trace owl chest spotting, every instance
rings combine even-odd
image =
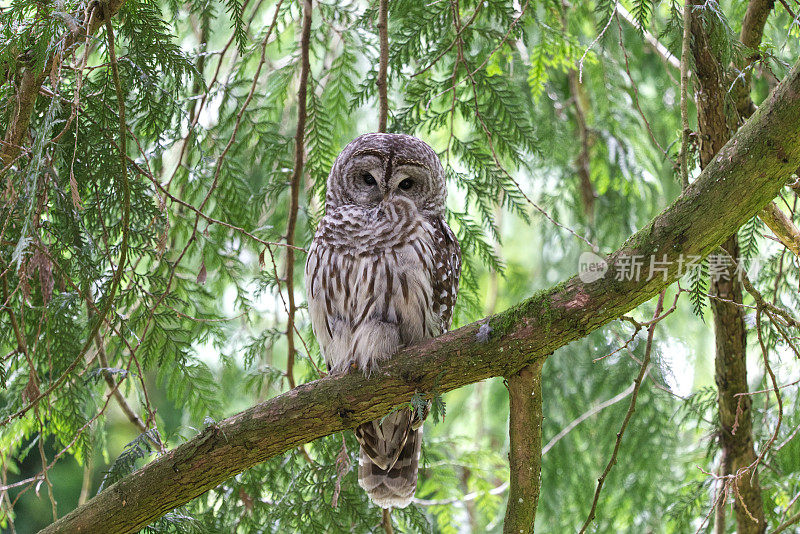
[[[434,281],[434,230],[430,221],[402,205],[383,207],[379,210],[342,210],[325,215],[310,250],[305,273],[313,328],[331,372],[345,372],[352,365],[369,372],[381,359],[389,357],[401,347],[441,333],[441,318],[433,303]]]

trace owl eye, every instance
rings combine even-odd
[[[370,173],[363,173],[362,175],[362,179],[366,185],[371,186],[375,185],[376,181]]]
[[[414,185],[414,181],[409,178],[405,178],[407,179],[402,180],[399,184],[400,189],[404,190],[408,190]]]

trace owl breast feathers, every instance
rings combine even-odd
[[[354,368],[368,373],[403,347],[440,334],[449,328],[457,294],[461,263],[459,245],[444,218],[446,193],[443,169],[434,151],[422,141],[410,136],[394,134],[366,134],[351,142],[338,157],[329,176],[325,215],[320,223],[309,251],[305,272],[307,296],[313,329],[331,374],[340,374]],[[365,423],[355,430],[360,443],[359,482],[374,502],[384,508],[406,506],[411,500],[416,488],[422,422],[406,409],[392,413],[382,420]]]

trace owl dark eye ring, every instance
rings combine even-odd
[[[373,176],[369,173],[364,173],[362,174],[362,178],[365,184],[369,186],[376,185],[376,181]]]
[[[402,180],[399,184],[400,189],[404,190],[408,190],[414,185],[414,181],[409,178],[405,178],[407,179]]]

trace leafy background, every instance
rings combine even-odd
[[[101,29],[49,75],[33,116],[29,149],[7,170],[0,210],[2,301],[14,312],[32,360],[23,355],[11,320],[0,320],[0,416],[4,421],[77,362],[77,368],[38,408],[3,425],[0,439],[1,485],[16,485],[2,494],[2,531],[33,532],[152,458],[160,446],[173,447],[211,423],[288,389],[284,261],[296,119],[301,7],[297,2],[126,0],[112,21],[123,101],[117,99],[106,30]],[[449,217],[464,251],[465,265],[454,327],[507,307],[576,273],[581,251],[610,252],[679,195],[680,105],[679,72],[657,55],[636,26],[614,12],[614,2],[396,1],[389,2],[389,131],[417,134],[440,153],[449,178]],[[599,504],[594,532],[707,532],[716,464],[716,402],[713,378],[713,334],[703,315],[707,282],[702,276],[683,280],[678,310],[658,325],[651,371]],[[326,438],[249,470],[152,524],[146,532],[370,532],[379,528],[380,514],[356,484],[357,444],[350,433]],[[441,422],[427,421],[417,503],[392,515],[401,532],[500,532],[507,484],[507,393],[501,378],[446,393]],[[305,134],[306,171],[303,175],[296,243],[306,248],[322,213],[326,176],[338,152],[356,135],[377,129],[377,2],[314,2]],[[626,390],[637,373],[644,348],[627,323],[616,322],[558,351],[544,366],[545,443],[586,411]],[[545,450],[537,525],[539,532],[569,532],[583,521],[628,404],[623,399],[589,418]],[[2,1],[0,5],[0,113],[4,131],[13,115],[14,73],[21,69],[20,50],[34,65],[59,49],[71,24],[84,23],[85,2]],[[798,260],[763,235],[756,219],[739,231],[744,253],[761,261],[755,284],[770,298],[797,312]],[[770,16],[755,69],[754,100],[760,102],[800,52],[798,21],[778,7]],[[800,489],[800,445],[796,438],[770,454],[760,473],[769,521],[774,525],[798,509],[792,498]],[[634,20],[680,57],[681,4],[640,1],[622,3]],[[736,43],[745,3],[709,1],[703,9],[721,23],[712,43],[726,63],[745,52]],[[315,379],[323,366],[304,306],[297,312],[297,351],[293,377],[298,383]],[[797,380],[800,366],[776,331],[766,326],[767,342],[783,384]],[[754,397],[754,429],[757,446],[770,437],[777,415],[773,396]],[[129,201],[126,205],[118,146],[120,106],[126,111]],[[798,426],[796,386],[785,389],[782,444]],[[750,389],[767,389],[757,351],[751,350]],[[81,352],[105,304],[111,305],[98,343]],[[108,395],[110,379],[140,420],[138,427]],[[129,251],[118,293],[110,296],[124,235]],[[297,301],[302,302],[302,253],[296,253],[294,273]],[[652,317],[654,302],[634,312],[639,319]],[[786,196],[784,205],[796,216],[797,198]],[[47,480],[27,480],[41,472],[48,463]]]

